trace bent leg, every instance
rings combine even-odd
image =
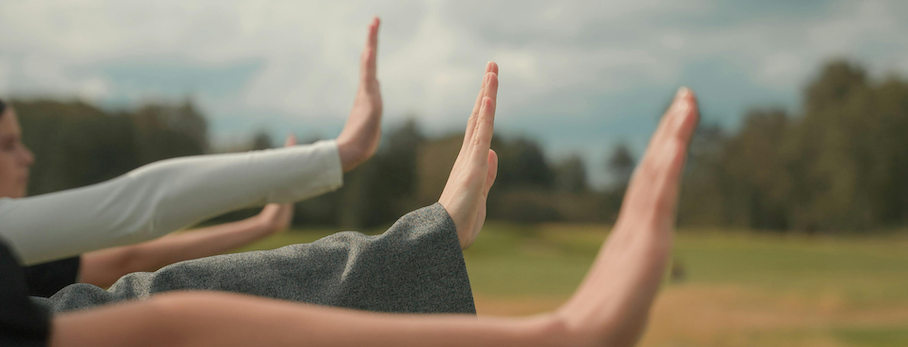
[[[128,300],[145,299],[157,293],[182,290],[207,290],[232,292],[314,304],[384,312],[429,313],[475,313],[472,294],[460,245],[453,222],[439,203],[406,214],[382,235],[370,236],[355,232],[343,232],[331,235],[309,244],[297,244],[273,250],[222,255],[177,263],[151,273],[134,273],[123,277],[107,290],[88,284],[70,285],[46,300],[37,299],[57,312],[76,310]]]

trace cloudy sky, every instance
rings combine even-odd
[[[374,14],[381,17],[379,68],[388,127],[414,116],[430,133],[445,133],[462,127],[471,108],[486,61],[493,60],[501,65],[499,107],[496,131],[505,136],[524,135],[539,139],[555,158],[576,152],[588,158],[594,180],[603,183],[602,158],[619,141],[628,141],[638,154],[642,151],[659,114],[679,85],[691,86],[700,96],[705,120],[734,129],[747,107],[780,106],[797,112],[799,92],[826,59],[843,56],[865,65],[874,75],[908,72],[908,3],[901,1],[781,1],[735,2],[717,0],[525,1],[202,1],[0,0],[0,97],[41,97],[78,98],[109,108],[131,107],[152,100],[179,100],[190,94],[209,118],[214,139],[223,143],[239,141],[258,129],[266,129],[278,136],[292,131],[303,136],[335,137],[350,109],[356,84],[357,61],[368,21]]]

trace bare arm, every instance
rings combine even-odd
[[[149,301],[111,306],[95,310],[61,315],[55,318],[50,346],[58,347],[79,346],[259,346],[497,346],[514,345],[537,346],[567,346],[569,336],[560,331],[558,321],[549,316],[517,319],[477,318],[464,315],[411,315],[375,313],[306,305],[232,294],[195,292],[160,295]]]
[[[648,319],[649,309],[660,286],[672,250],[677,202],[681,177],[690,141],[699,120],[699,113],[695,96],[689,89],[681,88],[660,123],[650,142],[641,162],[635,171],[628,188],[615,227],[602,247],[593,265],[575,294],[558,311],[570,329],[586,329],[592,326],[608,327],[596,337],[599,345],[618,346],[633,346],[642,334]]]
[[[293,205],[268,204],[258,215],[240,221],[191,230],[183,233],[172,234],[159,239],[134,245],[111,248],[87,253],[82,255],[79,273],[79,281],[96,285],[100,287],[108,287],[124,275],[134,272],[147,271],[154,271],[164,266],[181,261],[211,256],[226,252],[260,239],[287,228],[293,216]]]

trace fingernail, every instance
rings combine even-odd
[[[678,95],[674,103],[675,110],[679,113],[685,113],[689,109],[690,105],[689,99],[685,97],[687,94],[685,89],[685,93],[681,94]]]
[[[684,124],[687,120],[692,106],[691,103],[690,98],[686,97],[690,90],[684,89],[683,92],[679,91],[678,97],[673,104],[673,111],[667,115],[671,118],[672,128],[674,132],[680,131],[684,126]]]
[[[676,93],[675,98],[675,100],[677,100],[689,94],[690,90],[686,87],[680,87]]]
[[[685,87],[680,87],[676,93],[669,110],[668,109],[668,114],[672,114],[683,113],[687,111],[689,107],[689,100],[687,97],[691,90]]]
[[[671,116],[674,117],[674,122],[673,129],[680,130],[686,121],[688,117],[690,104],[685,100],[680,103],[677,107],[676,112]]]

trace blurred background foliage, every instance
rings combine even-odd
[[[749,110],[740,128],[732,131],[710,124],[701,124],[692,146],[679,211],[679,223],[692,226],[717,226],[778,231],[830,232],[882,230],[908,226],[908,135],[908,81],[894,75],[873,81],[859,65],[842,60],[826,63],[803,91],[801,108],[795,113],[775,108]],[[245,148],[210,148],[205,117],[189,100],[175,104],[148,104],[134,110],[111,112],[77,101],[35,100],[13,100],[23,128],[25,142],[37,155],[29,187],[32,196],[101,182],[153,161],[182,156],[273,147],[282,143],[261,130]],[[381,147],[374,159],[346,175],[343,189],[297,204],[294,224],[362,228],[389,225],[404,213],[434,202],[441,192],[462,141],[462,134],[428,138],[414,120],[385,132]],[[588,167],[579,155],[556,161],[548,158],[538,142],[529,137],[496,137],[492,146],[500,156],[499,174],[488,204],[488,219],[524,223],[555,222],[613,223],[637,158],[627,145],[618,145],[605,161],[613,184],[601,189],[592,189],[587,178]],[[251,209],[218,218],[225,221],[251,214]]]
[[[680,226],[667,282],[653,308],[651,324],[640,346],[908,346],[908,275],[907,234],[888,231],[908,228],[908,135],[908,80],[892,75],[873,80],[858,64],[833,60],[819,69],[802,94],[802,106],[796,111],[773,108],[752,108],[737,129],[701,123],[691,147],[679,209]],[[578,154],[550,159],[540,142],[531,137],[495,136],[492,146],[500,156],[499,176],[488,199],[488,221],[474,246],[464,252],[477,309],[480,315],[526,315],[555,310],[575,289],[587,271],[617,215],[627,184],[639,159],[629,145],[603,137],[603,146],[614,144],[602,167],[589,167]],[[190,102],[149,104],[133,110],[111,112],[78,101],[14,100],[27,144],[37,155],[30,182],[30,194],[41,194],[101,182],[157,160],[181,156],[272,148],[283,143],[261,129],[246,143],[218,149],[210,145],[205,116]],[[411,210],[437,201],[463,140],[461,132],[429,137],[415,120],[387,128],[378,154],[371,160],[345,176],[343,189],[296,204],[294,232],[277,234],[236,251],[271,249],[294,243],[310,242],[344,228],[375,234]],[[587,177],[594,170],[607,170],[612,184],[593,188]],[[256,214],[258,207],[221,216],[210,222],[234,220]]]

